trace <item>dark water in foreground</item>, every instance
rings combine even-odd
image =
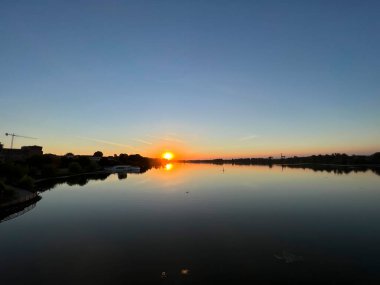
[[[222,166],[208,165],[174,165],[171,170],[152,170],[140,175],[130,173],[126,179],[119,180],[117,175],[111,175],[104,181],[92,181],[84,186],[59,185],[50,191],[42,193],[43,199],[30,211],[21,216],[0,224],[0,284],[380,284],[380,177],[372,172],[354,173],[340,175],[312,170],[271,168],[263,166],[224,166],[225,173]],[[188,274],[181,274],[182,269],[189,269]],[[162,272],[166,272],[167,278],[161,278]]]

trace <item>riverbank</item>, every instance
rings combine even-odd
[[[56,181],[79,177],[97,175],[105,174],[107,172],[102,170],[103,171],[98,171],[76,174],[61,176],[45,178],[33,181],[36,186],[36,191],[34,192],[8,185],[6,185],[9,194],[0,196],[0,210],[2,210],[17,206],[20,206],[26,203],[31,202],[39,197],[38,185],[50,181]]]
[[[0,200],[0,209],[3,209],[15,206],[21,204],[22,204],[37,198],[38,197],[38,193],[36,192],[32,192],[22,189],[7,185],[6,187],[10,190],[11,194],[5,195],[2,196]]]
[[[295,156],[291,157],[286,157],[281,154],[281,157],[277,158],[273,157],[261,158],[245,158],[223,159],[199,160],[186,160],[181,162],[200,163],[225,164],[244,165],[283,165],[287,164],[289,165],[302,164],[323,165],[346,166],[354,166],[377,167],[380,163],[380,151],[371,155],[349,155],[342,153],[337,153],[321,155],[322,154],[302,157]]]
[[[18,205],[21,205],[26,202],[34,199],[39,196],[38,194],[47,190],[55,187],[55,185],[62,183],[68,183],[69,185],[73,185],[78,184],[83,186],[85,184],[90,180],[103,180],[107,178],[110,174],[110,172],[103,169],[94,171],[71,174],[64,174],[66,175],[47,177],[33,180],[33,191],[30,191],[13,186],[7,185],[7,194],[0,195],[0,210],[1,210]]]

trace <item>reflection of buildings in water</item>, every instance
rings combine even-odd
[[[40,196],[36,196],[36,198],[24,203],[21,205],[15,206],[0,210],[0,223],[16,218],[30,211],[35,208],[38,201],[42,199]]]

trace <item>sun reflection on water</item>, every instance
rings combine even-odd
[[[165,170],[168,171],[172,170],[173,168],[173,164],[171,163],[169,163],[165,165]]]

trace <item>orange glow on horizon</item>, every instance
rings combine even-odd
[[[111,156],[122,153],[133,154],[137,153],[145,157],[158,158],[166,159],[171,161],[176,160],[218,159],[257,158],[266,158],[270,156],[278,158],[281,153],[287,157],[298,156],[306,156],[322,154],[343,153],[361,155],[370,155],[378,151],[378,147],[375,142],[367,146],[351,146],[335,144],[323,145],[305,145],[300,143],[294,147],[289,143],[280,148],[273,142],[269,145],[258,146],[253,149],[248,148],[236,148],[227,146],[223,147],[210,145],[204,146],[200,146],[197,144],[190,144],[186,142],[166,141],[157,141],[150,145],[144,145],[135,150],[126,149],[116,146],[102,145],[84,140],[79,140],[78,143],[67,141],[58,142],[54,141],[48,141],[42,145],[44,154],[50,153],[60,155],[71,152],[77,155],[91,155],[96,151],[102,151],[105,156]]]

